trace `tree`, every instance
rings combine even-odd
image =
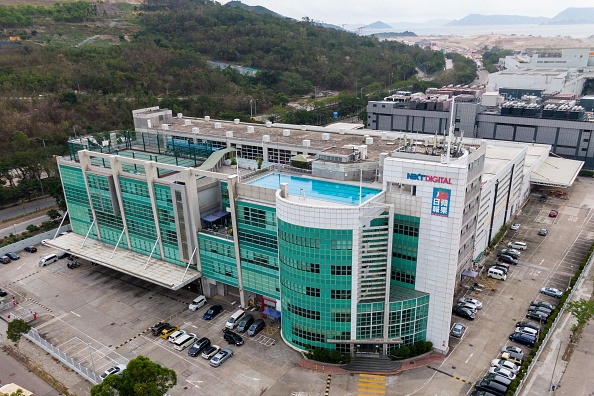
[[[570,312],[574,316],[578,322],[578,325],[583,326],[594,317],[594,301],[581,299],[580,300],[567,302],[566,307],[566,311]]]
[[[139,356],[129,362],[126,368],[121,376],[112,375],[107,377],[102,383],[91,388],[91,396],[133,395],[138,396],[161,396],[178,383],[175,371],[164,367],[144,356]]]
[[[66,203],[62,186],[60,178],[56,176],[50,177],[44,180],[44,183],[47,189],[49,194],[54,198],[59,209],[64,212],[67,210]]]
[[[17,345],[22,335],[30,331],[31,327],[27,322],[21,319],[14,319],[8,323],[7,332],[7,338],[12,341]]]
[[[51,220],[54,220],[60,217],[60,213],[58,211],[54,209],[51,209],[47,211],[46,214]]]

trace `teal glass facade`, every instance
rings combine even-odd
[[[276,208],[243,201],[237,201],[236,205],[237,211],[237,233],[239,241],[243,288],[249,291],[269,297],[279,299],[280,295],[278,253]]]
[[[181,259],[178,242],[178,228],[176,222],[171,191],[169,186],[154,184],[154,191],[160,229],[161,238],[164,252],[164,260],[179,265],[186,265]],[[180,231],[185,227],[179,227]],[[188,249],[186,245],[186,255]],[[184,237],[182,241],[186,240]]]
[[[410,289],[414,289],[416,272],[419,232],[420,219],[416,217],[394,214],[393,238],[391,266],[391,273],[390,277],[392,285],[405,287]]]
[[[238,285],[238,274],[237,270],[235,250],[233,241],[226,239],[202,233],[198,233],[198,238],[200,259],[203,276],[210,278],[223,283],[237,287]]]
[[[93,222],[93,218],[86,188],[81,168],[60,165],[60,173],[64,192],[68,207],[72,230],[77,234],[86,235],[90,227]],[[97,238],[95,227],[93,227],[89,235],[90,238]]]
[[[328,339],[347,340],[351,338],[351,307],[352,254],[353,230],[334,230],[297,226],[278,220],[279,261],[280,267],[283,323],[282,333],[285,340],[297,348],[304,349],[307,345],[335,349],[336,345],[327,343]]]

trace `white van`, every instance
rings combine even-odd
[[[196,335],[192,333],[191,333],[180,336],[174,343],[174,349],[181,351],[193,344],[196,339]]]
[[[520,333],[527,334],[536,337],[538,336],[538,331],[532,328],[526,327],[516,327],[515,332]]]
[[[243,317],[245,315],[245,311],[244,311],[240,309],[235,312],[232,316],[230,316],[226,323],[226,328],[230,329],[234,329],[239,323],[239,322]]]
[[[207,301],[206,297],[204,295],[200,295],[194,299],[189,305],[189,309],[192,311],[195,311],[205,305]]]
[[[45,256],[40,259],[39,264],[40,267],[43,267],[49,264],[56,262],[58,259],[56,254],[52,254]]]
[[[525,250],[527,249],[527,245],[525,242],[517,241],[511,241],[513,242],[509,242],[507,246],[510,248],[512,248],[518,250]]]
[[[505,281],[506,279],[506,274],[502,270],[495,268],[491,267],[488,271],[488,272],[487,276],[492,278]]]

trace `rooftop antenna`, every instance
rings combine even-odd
[[[452,96],[452,107],[450,117],[450,126],[448,135],[447,140],[447,144],[446,163],[449,164],[450,162],[450,153],[451,141],[451,137],[454,131],[454,124],[455,104],[455,100],[456,96]]]

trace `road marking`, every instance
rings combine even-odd
[[[466,365],[471,358],[472,358],[473,354],[472,352],[469,357],[466,359],[465,363]]]
[[[192,385],[196,388],[201,389],[197,384],[198,383],[202,383],[205,381],[193,380],[187,380],[186,378],[186,382],[190,383]]]
[[[80,318],[82,316],[72,311],[69,312],[76,316]]]
[[[542,259],[540,263],[537,265],[541,266],[542,266],[542,265],[544,261],[544,259]]]
[[[250,377],[243,374],[239,374],[242,376],[246,378],[252,379],[252,380],[256,381],[260,381],[260,379],[255,377]]]
[[[474,385],[474,383],[466,380],[462,378],[448,373],[439,369],[434,368],[430,366],[427,366],[428,368],[436,371],[443,374],[460,381],[470,385]]]
[[[358,387],[358,396],[381,395],[385,395],[386,385],[386,376],[381,375],[363,374],[359,374]]]
[[[327,396],[329,395],[331,380],[331,374],[328,374],[327,377],[325,393],[325,396]]]

